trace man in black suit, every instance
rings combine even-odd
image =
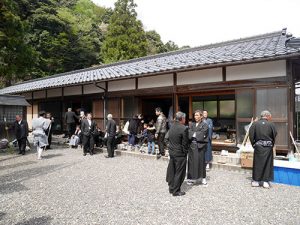
[[[85,157],[88,151],[92,156],[94,154],[93,149],[94,151],[94,136],[93,136],[96,130],[96,125],[95,121],[92,120],[92,114],[90,113],[88,113],[86,118],[82,120],[81,125],[81,131],[83,135],[82,138],[84,139],[82,140],[83,146],[83,154]]]
[[[180,188],[185,178],[186,171],[187,155],[189,147],[188,133],[188,129],[185,125],[185,121],[186,115],[182,112],[177,112],[176,114],[175,121],[171,127],[166,137],[169,143],[169,151],[170,159],[169,164],[167,170],[167,175],[166,180],[169,186],[169,192],[174,196],[180,196],[185,195],[185,192],[182,192]]]
[[[76,128],[76,120],[79,120],[79,118],[72,110],[72,108],[68,108],[68,110],[65,115],[65,121],[67,125],[67,129],[69,140],[74,133]]]
[[[116,133],[116,124],[113,118],[112,114],[108,114],[107,118],[108,120],[106,127],[107,139],[107,149],[108,155],[104,157],[109,158],[113,158],[114,156],[114,145]]]
[[[18,142],[19,152],[18,154],[20,154],[24,155],[25,153],[27,139],[28,133],[28,124],[27,122],[23,120],[21,115],[16,115],[16,120],[14,124],[14,126],[16,138]]]

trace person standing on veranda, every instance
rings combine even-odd
[[[254,153],[252,173],[252,183],[251,183],[253,187],[259,187],[261,182],[264,188],[270,188],[270,184],[269,182],[273,180],[274,175],[273,162],[273,147],[275,143],[275,139],[277,135],[275,124],[271,122],[272,116],[269,111],[266,110],[261,112],[261,119],[253,123],[249,130],[249,138],[254,149]]]

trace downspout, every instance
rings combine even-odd
[[[104,125],[104,129],[106,129],[106,103],[107,97],[106,99],[107,95],[107,88],[104,88],[100,86],[95,82],[94,81],[94,85],[99,88],[103,90],[104,92],[103,97],[102,95],[103,103],[103,113],[104,119],[103,123]]]

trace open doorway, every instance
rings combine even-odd
[[[141,111],[144,117],[144,121],[147,123],[151,121],[151,120],[156,121],[157,116],[155,114],[155,108],[160,107],[162,110],[165,116],[168,117],[169,111],[173,109],[171,108],[172,104],[172,97],[158,97],[156,98],[142,98],[141,101],[142,111]]]

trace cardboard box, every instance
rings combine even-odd
[[[253,166],[253,152],[241,152],[241,167],[244,168],[252,168]]]

